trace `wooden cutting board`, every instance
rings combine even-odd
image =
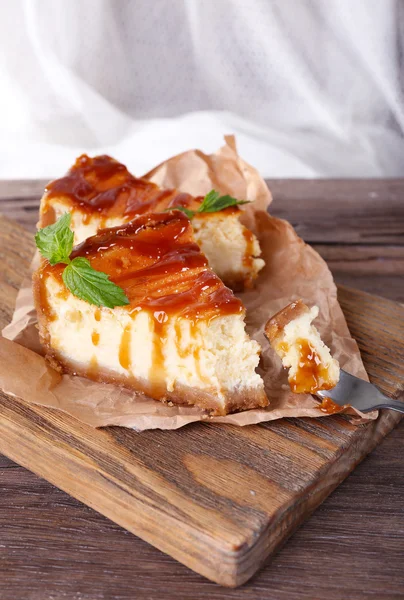
[[[241,428],[227,425],[196,424],[174,431],[149,431],[140,433],[117,427],[95,430],[60,412],[28,404],[0,393],[0,452],[39,475],[196,571],[223,585],[237,586],[248,580],[301,523],[400,420],[400,414],[385,410],[378,420],[365,425],[354,426],[343,415],[316,419],[289,419]],[[352,334],[358,341],[366,367],[373,381],[385,392],[396,397],[402,392],[404,380],[404,306],[348,288],[340,288],[339,297]],[[33,252],[32,236],[16,224],[0,217],[0,327],[10,321],[17,291],[26,272]]]

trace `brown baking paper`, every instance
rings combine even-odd
[[[158,166],[145,176],[162,187],[174,188],[196,195],[204,195],[213,188],[225,194],[253,201],[245,210],[243,220],[258,236],[266,266],[260,274],[255,288],[239,295],[247,309],[247,331],[262,345],[262,355],[259,369],[271,404],[267,409],[251,410],[222,417],[210,417],[203,410],[193,407],[171,406],[151,399],[141,394],[112,385],[93,382],[87,379],[59,373],[52,369],[41,355],[32,296],[30,278],[24,282],[18,296],[12,323],[3,330],[4,338],[0,338],[0,388],[7,393],[37,404],[60,409],[94,427],[117,425],[134,428],[139,431],[153,428],[174,429],[195,421],[205,420],[218,423],[229,423],[242,426],[287,417],[319,417],[324,415],[318,408],[318,403],[312,396],[292,394],[287,383],[287,375],[263,334],[265,322],[276,312],[295,299],[301,298],[309,305],[317,304],[321,310],[316,325],[325,341],[344,369],[363,378],[367,377],[356,342],[351,338],[336,295],[336,287],[326,263],[313,249],[302,241],[288,222],[269,216],[266,211],[271,201],[271,195],[264,181],[255,170],[238,156],[233,137],[228,136],[224,147],[214,154],[206,155],[199,151],[190,151],[174,157]],[[32,268],[36,265],[38,258],[34,257]],[[366,417],[375,419],[376,412]]]

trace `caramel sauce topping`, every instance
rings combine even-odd
[[[254,255],[253,257],[254,239],[254,235],[249,229],[245,228],[243,231],[243,236],[246,242],[246,248],[245,253],[243,259],[243,263],[246,268],[251,269],[253,265]]]
[[[130,368],[131,364],[130,348],[131,336],[131,331],[130,326],[126,326],[124,330],[121,339],[119,351],[119,361],[122,367],[127,370]]]
[[[146,309],[153,314],[155,320],[160,323],[166,321],[164,316],[174,314],[193,319],[201,318],[205,319],[224,314],[239,313],[243,311],[242,304],[208,267],[207,260],[193,240],[192,228],[186,216],[179,212],[173,212],[140,216],[124,226],[102,230],[99,234],[87,239],[73,250],[71,258],[82,256],[88,259],[94,269],[107,273],[112,281],[123,288],[130,302],[129,311],[136,311]],[[54,275],[63,273],[63,264],[53,267],[45,266],[45,271],[51,268]]]
[[[182,206],[194,210],[198,208],[203,198],[193,196],[173,190],[161,190],[157,185],[142,178],[137,178],[132,175],[123,164],[106,155],[98,156],[91,158],[84,154],[78,158],[65,177],[56,180],[49,183],[45,191],[45,207],[46,199],[63,198],[68,198],[71,203],[85,213],[84,223],[88,222],[93,213],[98,213],[105,218],[126,217],[128,221],[132,217],[142,214],[162,211],[171,207]]]
[[[165,383],[166,369],[163,349],[167,335],[168,317],[163,311],[158,313],[158,318],[155,318],[153,322],[154,329],[151,366],[149,372],[149,380],[152,386],[154,396],[161,397],[164,395],[165,389]]]
[[[283,356],[287,354],[289,351],[290,347],[288,343],[284,341],[282,341],[278,343],[276,347],[277,351],[278,352],[282,354]]]
[[[347,408],[350,405],[342,405],[342,406],[334,402],[331,398],[327,397],[325,397],[322,401],[317,407],[318,409],[324,413],[331,415],[332,414],[336,414]]]
[[[321,360],[316,351],[307,340],[301,338],[296,341],[299,354],[299,365],[296,375],[290,379],[290,385],[293,392],[298,393],[314,393],[319,390],[329,389],[334,386],[328,381],[328,370],[321,365]]]

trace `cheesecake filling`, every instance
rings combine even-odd
[[[215,396],[219,405],[224,409],[226,404],[226,395],[233,391],[241,392],[253,387],[259,392],[262,388],[262,380],[254,370],[258,366],[260,349],[257,342],[250,340],[244,330],[243,314],[217,316],[208,321],[202,318],[196,320],[170,315],[162,311],[156,311],[97,308],[67,293],[58,280],[50,276],[47,280],[47,301],[51,309],[48,333],[48,342],[54,351],[54,356],[68,363],[70,371],[89,377],[108,380],[118,378],[129,386],[135,382],[141,385],[143,391],[157,399],[164,399],[167,392],[174,392],[178,385],[201,389]]]

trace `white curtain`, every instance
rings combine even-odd
[[[0,0],[0,177],[51,177],[61,175],[80,152],[112,154],[138,175],[173,154],[196,146],[209,152],[221,145],[223,134],[236,133],[240,153],[267,177],[404,176],[404,96],[403,92],[404,0]]]

